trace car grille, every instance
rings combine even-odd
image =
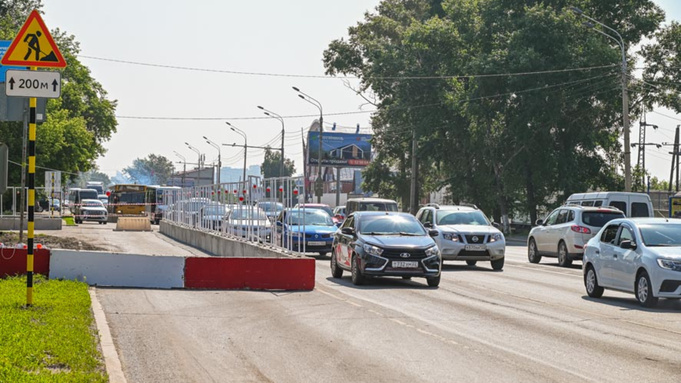
[[[313,238],[327,239],[332,237],[332,234],[307,234],[304,236],[307,238]],[[319,236],[317,237],[315,237],[315,235]]]
[[[485,257],[489,257],[490,255],[488,251],[487,250],[483,251],[471,251],[463,249],[458,253],[458,257],[474,256],[478,257],[482,256]]]
[[[487,238],[486,235],[482,234],[473,234],[471,235],[465,235],[466,242],[469,244],[483,244],[487,242]]]
[[[389,249],[385,249],[381,255],[381,256],[392,260],[418,260],[426,258],[425,250],[416,250],[410,249],[412,250]],[[404,253],[408,253],[410,257],[403,257],[400,255]]]
[[[84,211],[84,214],[90,216],[101,216],[105,214],[105,212],[103,211]]]

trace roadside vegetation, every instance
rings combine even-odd
[[[57,381],[80,382],[104,382],[108,381],[98,344],[87,284],[73,281],[50,280],[38,275],[34,284],[34,304],[30,307],[26,307],[26,276],[0,280],[0,382],[53,382]]]

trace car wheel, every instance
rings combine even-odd
[[[441,277],[441,275],[436,276],[438,277],[428,277],[426,278],[428,286],[431,287],[438,287],[440,283]]]
[[[361,273],[359,262],[359,257],[357,256],[353,256],[352,260],[351,271],[351,279],[353,284],[356,285],[360,285],[364,284],[364,277]]]
[[[640,304],[644,307],[653,307],[658,303],[658,298],[653,296],[652,285],[648,273],[644,270],[639,273],[637,278],[636,283],[635,289],[636,297]]]
[[[599,286],[597,276],[595,270],[593,266],[589,266],[584,276],[584,282],[587,293],[589,297],[595,298],[599,298],[603,295],[604,291],[603,287]]]
[[[534,239],[530,239],[528,243],[528,261],[531,263],[538,263],[540,262],[542,257],[538,254],[536,243]]]
[[[477,262],[476,260],[467,260],[466,262],[468,266],[475,266]]]
[[[343,270],[338,266],[335,251],[333,251],[331,257],[330,265],[331,267],[331,273],[333,278],[341,278],[343,273]]]
[[[500,258],[502,259],[499,259],[491,261],[491,265],[493,269],[494,270],[498,271],[503,269],[504,263],[505,258]]]
[[[567,245],[566,247],[565,242],[561,241],[558,245],[558,262],[559,266],[563,267],[567,267],[571,265],[572,264],[572,260],[569,255],[567,249]]]

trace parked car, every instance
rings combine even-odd
[[[557,257],[559,265],[565,267],[570,266],[574,260],[582,259],[584,251],[584,246],[596,233],[602,227],[611,220],[624,217],[624,213],[616,208],[604,207],[591,207],[576,205],[567,205],[558,208],[551,212],[545,220],[537,220],[536,225],[530,232],[528,236],[528,260],[532,263],[539,263],[542,256]]]
[[[265,201],[259,202],[255,205],[263,210],[270,221],[275,221],[277,217],[284,208],[283,204],[278,202]]]
[[[440,251],[432,237],[439,233],[435,230],[427,231],[415,217],[407,213],[387,212],[356,212],[349,215],[334,237],[331,261],[331,273],[334,278],[341,278],[344,271],[350,271],[353,284],[358,285],[365,283],[367,277],[388,276],[397,276],[405,278],[418,277],[426,278],[428,286],[437,287],[440,282],[442,261]]]
[[[239,204],[226,206],[230,211],[228,224],[226,231],[231,234],[252,240],[265,242],[270,241],[273,233],[273,224],[268,218],[265,212],[256,206]]]
[[[293,208],[304,209],[302,208],[309,209],[316,209],[321,210],[328,214],[332,219],[335,225],[339,226],[342,220],[335,216],[330,206],[326,204],[307,203],[303,204],[298,204]]]
[[[660,218],[633,218],[612,220],[600,230],[598,234],[587,243],[585,251],[583,272],[586,291],[589,296],[595,298],[601,297],[605,289],[610,289],[633,293],[640,304],[645,307],[654,307],[660,298],[681,299],[681,220]]]
[[[345,220],[346,216],[346,210],[345,205],[340,205],[342,206],[336,206],[333,211],[333,213],[332,213],[334,217],[338,217],[341,221]]]
[[[469,265],[474,265],[479,261],[489,261],[494,270],[501,270],[504,264],[505,254],[505,238],[502,232],[493,226],[485,214],[476,207],[431,204],[420,209],[415,217],[428,229],[437,230],[438,234],[434,239],[440,250],[443,260],[450,260],[465,261]]]
[[[570,195],[565,204],[575,204],[583,206],[592,206],[596,207],[607,206],[614,207],[620,210],[628,217],[654,217],[654,212],[651,199],[648,194],[644,193],[626,192],[609,192],[599,192],[577,193]]]
[[[278,243],[281,243],[283,247],[300,252],[316,252],[323,256],[331,251],[333,240],[333,235],[338,229],[334,223],[330,215],[321,209],[308,209],[290,208],[282,211],[276,223],[277,227]]]
[[[230,217],[231,212],[225,204],[214,202],[209,204],[205,205],[200,208],[200,214],[201,228],[212,230],[221,230],[222,226],[222,223],[228,221]]]
[[[107,224],[108,213],[106,209],[100,200],[96,199],[83,199],[78,209],[79,214],[74,216],[75,223],[81,223],[85,221],[92,221],[99,222],[99,224]]]
[[[356,211],[387,211],[398,212],[398,207],[397,202],[393,200],[377,198],[353,198],[346,201],[346,216]]]

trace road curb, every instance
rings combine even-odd
[[[90,286],[89,291],[91,299],[91,305],[99,334],[100,344],[105,363],[106,369],[110,383],[128,383],[123,373],[121,364],[111,335],[106,317],[101,305],[98,300],[96,294],[96,288]]]

